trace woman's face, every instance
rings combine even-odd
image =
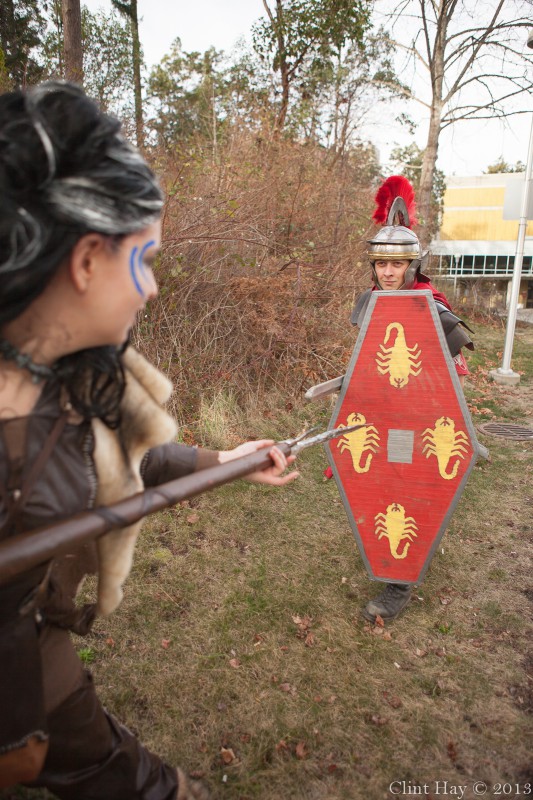
[[[100,267],[92,304],[94,308],[93,317],[95,338],[102,344],[119,345],[126,341],[129,331],[135,323],[138,313],[145,307],[146,303],[157,296],[157,286],[152,270],[155,258],[158,254],[161,240],[161,225],[159,220],[140,231],[125,237],[116,244],[109,242],[101,256]]]

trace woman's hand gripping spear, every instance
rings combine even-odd
[[[331,430],[311,436],[318,428],[313,428],[296,437],[276,443],[273,448],[259,450],[146,490],[109,506],[104,506],[75,515],[59,523],[42,527],[10,538],[0,544],[0,583],[7,583],[17,575],[59,556],[74,551],[80,546],[112,530],[126,527],[146,516],[222,485],[247,476],[260,483],[260,472],[270,468],[276,463],[271,454],[275,447],[286,456],[294,456],[308,447],[325,442],[362,427],[360,424]]]

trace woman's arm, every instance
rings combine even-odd
[[[216,451],[205,448],[190,447],[174,443],[166,444],[148,451],[141,466],[141,476],[146,487],[155,486],[184,476],[194,472],[224,463],[257,451],[270,446],[273,464],[262,471],[250,474],[245,479],[254,482],[278,486],[282,486],[298,477],[299,473],[294,472],[281,476],[285,469],[296,459],[292,456],[287,457],[275,446],[274,440],[259,440],[247,442],[230,451]]]

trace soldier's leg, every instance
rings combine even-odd
[[[407,585],[387,583],[384,590],[376,597],[371,600],[362,611],[364,617],[373,623],[378,615],[384,620],[393,620],[406,608],[410,601],[412,594],[412,587]]]

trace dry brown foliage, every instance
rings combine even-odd
[[[299,396],[308,385],[333,377],[345,368],[354,338],[348,318],[356,296],[369,284],[369,269],[363,252],[371,227],[374,188],[370,184],[368,164],[352,155],[334,162],[330,154],[320,147],[286,142],[270,143],[250,131],[234,129],[215,159],[201,150],[156,154],[154,167],[162,177],[168,198],[164,216],[162,256],[158,270],[160,293],[136,331],[136,343],[174,380],[179,407],[172,409],[182,423],[196,419],[200,395],[228,391],[244,404],[276,388],[287,398]]]

